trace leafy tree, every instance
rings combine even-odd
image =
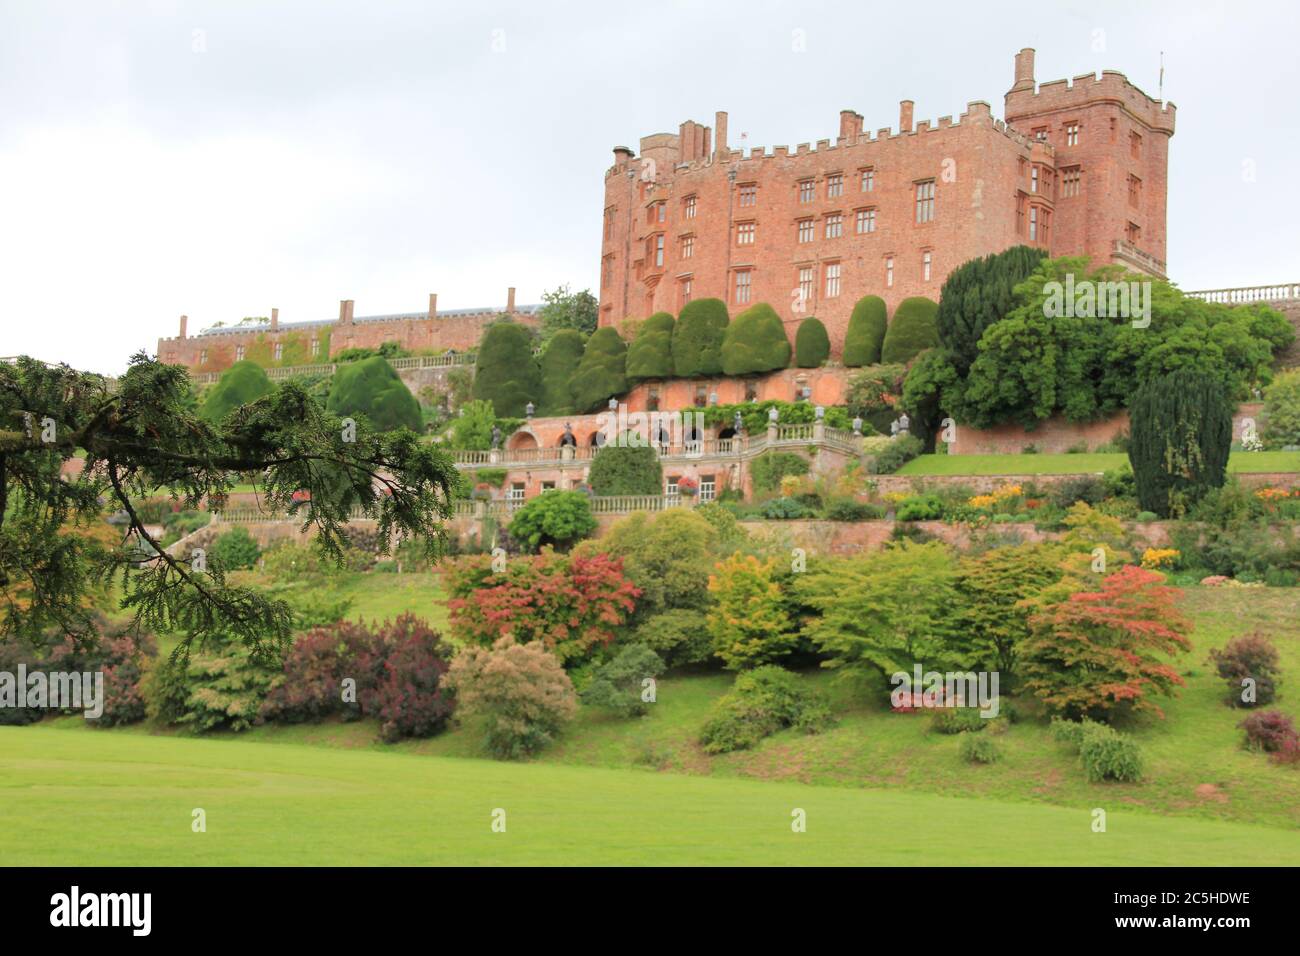
[[[1042,250],[1022,245],[964,263],[950,273],[942,286],[936,319],[939,339],[959,373],[964,376],[978,356],[980,339],[987,328],[1007,316],[1017,302],[1014,292],[1016,286],[1033,273],[1045,256]]]
[[[539,324],[543,343],[547,342],[562,330],[571,330],[585,337],[593,333],[597,329],[599,304],[598,299],[587,289],[572,293],[566,283],[552,291],[543,293],[543,305],[539,313]]]
[[[0,637],[38,643],[46,629],[91,639],[85,596],[102,583],[113,579],[137,625],[156,632],[180,632],[182,656],[194,642],[231,635],[260,659],[273,658],[289,639],[294,620],[291,608],[250,588],[227,585],[222,569],[210,566],[206,574],[164,552],[136,508],[140,500],[172,497],[191,510],[204,500],[221,503],[241,473],[258,473],[265,506],[293,514],[317,532],[318,547],[337,559],[346,545],[343,526],[348,516],[332,492],[338,470],[352,486],[348,500],[377,520],[381,545],[400,531],[432,558],[438,553],[457,477],[451,459],[406,430],[376,435],[363,421],[352,434],[292,380],[215,424],[196,414],[187,372],[137,354],[112,391],[102,377],[25,358],[0,367],[0,423],[32,421],[33,432],[0,424]],[[103,544],[94,534],[67,534],[66,528],[99,525],[104,500],[127,516],[128,543]],[[84,452],[83,469],[63,474],[65,464]],[[145,556],[131,542],[147,545]]]
[[[708,588],[716,602],[716,610],[708,617],[715,653],[729,669],[742,670],[777,661],[795,649],[797,641],[776,574],[774,558],[765,562],[752,555],[737,554],[718,563],[709,578]]]
[[[1262,437],[1267,447],[1276,448],[1300,445],[1300,369],[1292,369],[1279,375],[1265,391],[1264,425]]]
[[[548,416],[561,416],[575,412],[571,380],[583,356],[585,346],[583,334],[573,329],[561,329],[547,342],[540,359],[540,371],[542,391],[540,403],[536,403],[541,413]]]
[[[888,322],[886,304],[880,296],[870,295],[862,298],[855,305],[851,314],[846,334],[843,356],[844,366],[855,367],[875,364],[881,361],[881,350],[886,334]]]
[[[510,521],[509,530],[511,538],[526,545],[529,550],[535,552],[545,545],[567,550],[575,543],[591,535],[597,528],[588,497],[581,492],[554,490],[535,496],[515,512]]]
[[[765,303],[758,303],[740,314],[726,329],[722,345],[723,372],[728,375],[743,375],[786,368],[790,363],[791,347],[780,318],[772,307]]]
[[[700,611],[683,609],[672,609],[651,616],[635,629],[633,639],[652,649],[671,667],[706,663],[714,657],[707,615]]]
[[[1166,662],[1170,656],[1189,650],[1191,624],[1174,605],[1175,590],[1161,585],[1164,576],[1129,564],[1102,581],[1100,590],[1078,592],[1033,617],[1031,638],[1020,646],[1022,685],[1052,712],[1070,718],[1106,719],[1117,711],[1163,713],[1149,697],[1153,694],[1169,695],[1185,682],[1174,666]]]
[[[948,399],[959,384],[959,375],[947,351],[943,348],[927,349],[914,362],[906,374],[900,404],[911,418],[911,432],[922,437],[928,451],[934,450],[936,437],[948,410]]]
[[[610,442],[599,449],[593,457],[588,476],[588,481],[594,493],[599,496],[658,495],[663,493],[662,465],[654,448],[647,444],[633,445],[629,441]]]
[[[672,351],[675,376],[686,378],[721,374],[723,370],[722,344],[730,319],[725,303],[717,298],[694,299],[684,307],[678,317],[672,336]]]
[[[449,566],[446,574],[452,635],[461,643],[488,646],[502,636],[511,635],[521,643],[540,642],[567,666],[583,664],[595,651],[613,642],[615,631],[631,614],[639,590],[624,576],[620,560],[604,555],[560,555],[548,549],[536,556],[511,558],[504,573],[494,572],[488,557],[464,558]]]
[[[531,402],[535,405],[541,401],[543,393],[540,369],[532,353],[533,337],[529,329],[512,321],[495,322],[486,329],[476,354],[475,375],[473,385],[473,398],[482,401],[490,401],[498,415],[521,418],[525,415],[526,405]]]
[[[252,361],[244,360],[235,363],[223,373],[220,379],[208,392],[203,402],[202,415],[210,422],[219,423],[234,409],[253,402],[272,391],[274,387],[264,369]]]
[[[830,345],[828,333],[823,323],[815,317],[809,317],[802,321],[797,331],[795,349],[796,365],[801,368],[815,368],[825,364],[830,354]]]
[[[673,377],[672,337],[676,323],[672,315],[666,312],[657,312],[646,319],[640,326],[633,342],[628,348],[626,370],[629,381],[633,383],[647,379],[660,379]]]
[[[673,509],[655,514],[637,512],[614,523],[600,539],[583,545],[580,554],[601,552],[621,560],[624,573],[641,591],[635,618],[638,622],[672,609],[704,610],[710,602],[707,586],[718,535],[708,520],[689,509]]]
[[[532,755],[544,748],[577,713],[577,703],[571,681],[556,658],[539,645],[518,644],[509,635],[499,639],[489,648],[474,646],[464,648],[453,661],[446,681],[457,696],[458,713],[463,721],[480,728],[487,751],[497,759],[516,759]]]
[[[910,297],[902,301],[897,308],[884,339],[881,352],[881,361],[887,364],[895,363],[906,364],[921,352],[939,344],[936,318],[938,309],[937,303],[924,297]]]
[[[373,427],[382,432],[404,427],[419,432],[423,422],[419,404],[395,371],[384,358],[377,356],[340,366],[335,374],[326,409],[341,417],[354,418],[365,417]]]
[[[650,710],[644,694],[644,681],[656,679],[664,671],[664,663],[654,651],[644,645],[634,644],[620,650],[612,660],[597,669],[591,682],[580,696],[584,704],[612,711],[623,718],[643,715]]]
[[[1032,599],[1062,577],[1056,548],[1038,544],[994,548],[980,554],[967,555],[960,560],[956,584],[958,596],[957,640],[962,647],[965,663],[999,671],[1005,688],[1015,677],[1019,648],[1031,637],[1030,619],[1033,613]]]
[[[1232,438],[1232,407],[1220,382],[1194,369],[1185,369],[1156,379],[1139,388],[1131,403],[1129,456],[1135,479],[1139,503],[1142,508],[1166,517],[1174,510],[1181,511],[1204,496],[1210,489],[1223,487]]]
[[[911,673],[915,662],[931,668],[941,663],[954,663],[948,644],[954,628],[953,608],[957,608],[956,571],[950,551],[940,542],[917,544],[905,539],[874,555],[826,561],[798,576],[794,588],[801,599],[821,614],[805,623],[804,632],[830,659],[823,665],[855,675]]]
[[[491,448],[492,430],[497,421],[492,402],[473,400],[461,405],[460,414],[452,420],[448,446],[458,450],[487,450]]]
[[[596,331],[587,342],[582,359],[573,375],[571,388],[575,410],[581,413],[590,412],[604,405],[609,398],[625,393],[629,387],[626,372],[627,347],[616,329],[610,325]]]

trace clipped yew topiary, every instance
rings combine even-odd
[[[1140,508],[1168,518],[1174,510],[1179,515],[1213,488],[1223,487],[1232,439],[1233,406],[1221,381],[1196,369],[1180,369],[1139,386],[1130,403],[1130,458]]]
[[[327,410],[342,417],[365,417],[377,431],[390,431],[402,426],[418,432],[424,427],[419,404],[393,368],[379,355],[364,360],[339,366],[335,374],[327,404]]]
[[[796,334],[795,349],[796,365],[801,368],[813,368],[821,366],[829,359],[830,349],[829,336],[823,323],[815,317],[809,317],[800,324]]]
[[[740,314],[726,329],[722,345],[723,372],[728,375],[743,375],[771,371],[788,367],[792,350],[781,319],[774,309],[766,303],[758,303]]]
[[[562,329],[554,334],[547,344],[540,359],[540,369],[542,388],[539,414],[551,416],[560,416],[574,413],[571,382],[584,354],[584,339],[582,334],[574,329]]]
[[[212,422],[220,422],[235,408],[250,403],[272,391],[273,385],[264,370],[252,361],[244,360],[232,365],[208,393],[202,407],[202,416]]]
[[[716,297],[691,301],[681,311],[672,334],[672,351],[674,374],[679,377],[695,377],[720,374],[723,370],[722,357],[722,342],[730,320],[725,303]]]
[[[940,340],[949,351],[954,364],[963,376],[978,356],[978,343],[986,329],[1006,316],[1016,304],[1013,291],[1016,285],[1033,273],[1046,255],[1042,250],[1021,245],[984,257],[967,261],[949,274],[942,287],[936,321]]]
[[[540,369],[533,355],[533,337],[529,329],[513,321],[501,321],[490,325],[484,333],[477,352],[473,388],[473,398],[491,402],[497,415],[510,418],[524,418],[526,405],[531,401],[536,406],[542,399],[542,383]]]
[[[844,366],[855,367],[875,364],[881,362],[881,349],[887,330],[887,312],[884,300],[878,296],[869,295],[860,299],[853,308],[846,334],[843,356]]]
[[[626,372],[627,346],[614,327],[607,326],[597,330],[588,341],[581,361],[573,375],[571,389],[573,397],[574,410],[580,414],[599,409],[609,398],[625,393],[629,388]]]
[[[909,297],[899,304],[888,327],[881,350],[881,361],[887,364],[905,364],[921,352],[939,344],[937,325],[938,304],[926,297]]]
[[[588,481],[594,494],[600,496],[645,495],[661,495],[663,491],[662,465],[654,448],[648,445],[634,446],[624,441],[610,443],[599,449],[593,458],[589,472]]]
[[[666,312],[657,312],[645,320],[632,343],[628,346],[626,373],[630,382],[659,378],[671,378],[674,373],[672,350],[672,338],[676,323],[672,315]]]

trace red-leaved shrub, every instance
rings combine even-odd
[[[1296,753],[1300,748],[1300,737],[1293,724],[1291,717],[1279,711],[1254,712],[1238,724],[1246,732],[1247,746],[1273,755],[1282,762],[1296,762]]]
[[[1279,658],[1277,648],[1263,635],[1258,632],[1231,639],[1222,650],[1210,650],[1210,662],[1216,665],[1218,674],[1226,680],[1229,690],[1229,701],[1233,706],[1250,707],[1271,703],[1275,695]]]

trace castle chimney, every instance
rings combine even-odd
[[[1033,90],[1035,86],[1035,48],[1023,48],[1015,57],[1015,80],[1011,91],[1027,90]]]
[[[840,138],[845,139],[850,143],[854,142],[861,133],[863,117],[852,110],[842,110],[840,114]]]
[[[911,100],[901,100],[900,106],[899,133],[909,133],[913,131],[913,120],[914,102]]]
[[[179,323],[179,338],[185,339],[187,335],[187,315],[181,315]]]
[[[727,132],[728,114],[724,111],[718,111],[715,115],[715,158],[723,158],[728,152]]]
[[[337,321],[340,326],[347,323],[347,300],[340,300],[338,319]]]
[[[347,322],[349,325],[353,324],[354,318],[354,300],[349,299],[346,303],[346,310]]]
[[[613,148],[615,167],[621,169],[626,167],[634,154],[630,148],[623,146],[617,146]]]
[[[437,309],[437,293],[429,293],[428,319],[432,320],[436,317]]]
[[[273,307],[271,311],[270,322],[270,330],[273,332],[278,330],[278,308]]]
[[[515,310],[515,287],[509,287],[507,299],[506,312],[513,314]]]

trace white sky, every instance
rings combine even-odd
[[[603,177],[614,147],[692,119],[712,126],[715,109],[730,111],[730,145],[793,145],[837,136],[839,109],[863,112],[866,128],[897,127],[898,100],[915,99],[917,120],[960,114],[969,100],[984,99],[999,117],[1017,49],[1035,46],[1039,82],[1113,67],[1155,96],[1161,50],[1165,51],[1165,96],[1179,107],[1169,186],[1169,271],[1185,289],[1300,281],[1300,193],[1295,184],[1298,5],[1292,3],[994,3],[740,2],[572,3],[440,2],[0,0],[0,356],[21,353],[105,372],[120,372],[132,350],[150,350],[188,313],[191,331],[279,307],[282,321],[333,318],[340,298],[354,298],[357,315],[424,310],[429,292],[438,292],[440,308],[503,305],[509,284],[525,304],[565,281],[578,288],[597,286]]]

